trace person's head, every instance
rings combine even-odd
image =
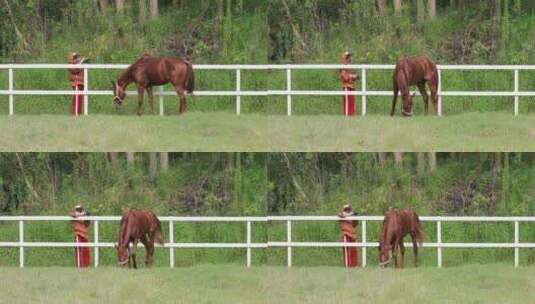
[[[341,63],[344,64],[350,64],[352,60],[352,55],[350,51],[345,51],[341,56]]]
[[[352,207],[351,204],[348,203],[344,205],[341,210],[341,214],[344,216],[353,216],[357,214],[354,212]]]
[[[123,102],[126,96],[126,94],[124,86],[120,85],[118,80],[114,82],[112,82],[113,88],[114,99],[113,101],[115,105],[122,105]]]
[[[80,204],[79,204],[74,207],[74,213],[78,216],[83,216],[87,214],[87,212],[84,207]]]

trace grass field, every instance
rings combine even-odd
[[[76,118],[60,115],[29,115],[1,116],[0,121],[2,132],[0,139],[0,150],[5,151],[160,151],[273,151],[446,151],[531,151],[535,149],[535,115],[523,115],[515,117],[508,113],[470,113],[439,118],[418,116],[408,119],[399,117],[375,116],[348,118],[333,115],[295,116],[250,114],[238,116],[225,112],[191,112],[182,116],[156,116],[94,115]]]
[[[192,267],[171,269],[161,268],[133,271],[114,268],[104,268],[81,271],[70,268],[3,268],[1,277],[0,302],[7,303],[197,303],[409,303],[535,303],[532,291],[535,287],[535,268],[514,268],[501,265],[473,265],[440,269],[432,268],[407,269],[400,271],[390,269],[382,270],[376,267],[356,270],[348,270],[338,267],[298,267],[290,269],[282,267],[255,267],[248,269],[243,267],[227,265],[203,265]]]

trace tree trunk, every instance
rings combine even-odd
[[[156,152],[149,152],[149,173],[151,177],[155,177],[157,172],[158,163],[157,156]]]
[[[403,156],[403,152],[394,152],[394,156],[395,164],[399,167],[403,166],[402,165]]]
[[[108,154],[111,166],[115,169],[117,167],[118,153],[116,152],[109,152]]]
[[[169,160],[168,152],[160,152],[160,165],[161,171],[166,171],[168,170],[168,166]]]
[[[417,20],[420,24],[424,22],[425,18],[425,9],[424,0],[417,0]]]
[[[122,13],[124,10],[124,0],[116,0],[116,7],[117,13]]]
[[[402,5],[402,0],[394,0],[394,11],[395,13],[399,13],[401,9]]]
[[[158,16],[158,0],[151,0],[151,18],[157,18]]]
[[[146,0],[139,0],[139,13],[138,22],[139,22],[142,27],[146,18]]]
[[[108,0],[99,0],[100,8],[101,12],[104,13],[107,11],[108,5]]]
[[[423,152],[418,152],[416,156],[417,156],[417,175],[420,177],[424,175],[425,169],[425,157]]]
[[[387,160],[387,156],[385,152],[378,152],[378,157],[380,165],[383,166],[385,165]]]
[[[429,16],[430,19],[434,19],[436,15],[436,0],[428,0],[428,4]]]
[[[433,173],[434,172],[436,171],[437,163],[436,156],[436,152],[430,152],[428,153],[429,159],[429,171]]]
[[[377,0],[377,7],[380,15],[386,15],[387,9],[387,0]]]
[[[130,166],[134,164],[135,162],[135,153],[133,152],[125,152],[127,161],[127,164]]]

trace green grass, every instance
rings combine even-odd
[[[239,116],[224,112],[191,112],[182,116],[161,116],[94,115],[76,118],[58,115],[17,115],[13,117],[1,116],[0,127],[3,131],[0,137],[0,146],[3,151],[151,151],[173,150],[180,151],[274,151],[402,151],[530,151],[535,149],[535,115],[523,115],[515,117],[508,113],[470,113],[439,118],[418,116],[408,119],[399,117],[375,116],[348,118],[333,115],[295,116],[250,114]]]
[[[401,271],[371,267],[366,269],[348,270],[338,267],[300,267],[289,269],[282,267],[256,267],[250,268],[228,265],[203,265],[176,269],[156,268],[133,271],[114,268],[104,268],[79,271],[72,268],[2,268],[2,287],[0,291],[0,301],[12,303],[57,303],[61,302],[80,303],[235,303],[461,303],[533,303],[532,291],[535,286],[535,267],[515,269],[501,265],[473,265],[441,269],[433,268],[406,269]]]

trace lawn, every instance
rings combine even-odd
[[[414,117],[409,119],[400,117],[374,116],[348,118],[332,115],[291,116],[277,115],[246,114],[239,116],[226,112],[191,112],[182,116],[159,116],[93,115],[77,118],[61,115],[29,115],[1,116],[0,127],[3,131],[0,137],[0,150],[5,151],[204,151],[267,151],[421,151],[533,151],[535,147],[535,115],[522,115],[516,118],[507,113],[472,113],[442,117]]]
[[[437,303],[534,303],[533,292],[535,285],[535,268],[514,268],[502,265],[473,265],[440,269],[434,268],[407,269],[400,271],[390,269],[382,270],[376,267],[354,270],[348,270],[338,267],[297,267],[290,269],[282,267],[254,267],[250,268],[228,265],[203,265],[172,269],[163,268],[143,269],[135,271],[112,268],[91,269],[87,271],[79,271],[72,268],[2,268],[0,302],[19,303],[229,303]]]

